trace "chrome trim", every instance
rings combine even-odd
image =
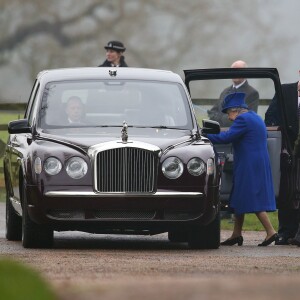
[[[91,160],[93,168],[93,186],[95,190],[101,192],[98,180],[99,175],[97,155],[102,152],[115,150],[126,149],[134,149],[147,151],[153,153],[153,155],[157,157],[157,164],[162,152],[160,148],[152,144],[142,142],[134,141],[130,141],[130,140],[125,143],[119,140],[114,140],[116,141],[112,141],[91,146],[88,150],[88,154]],[[117,183],[123,180],[122,187],[127,186],[126,174],[119,174],[120,178],[107,178],[112,182]],[[102,194],[106,192],[110,193],[116,191],[115,193],[123,192],[124,189],[119,186],[113,188],[111,185],[111,189],[104,189]],[[147,192],[151,192],[155,190],[155,181],[153,182],[151,188],[143,190],[139,191],[142,193]],[[155,180],[157,175],[157,166],[151,166],[154,168],[152,169],[153,179]],[[133,192],[138,191],[132,185],[127,191]],[[115,161],[122,161],[122,158],[117,159],[116,157]],[[116,177],[116,174],[112,175]],[[106,178],[102,176],[101,178]],[[113,166],[110,167],[113,168]]]
[[[187,197],[191,197],[195,198],[204,196],[203,195],[203,193],[199,192],[164,192],[148,193],[150,194],[144,193],[103,193],[72,191],[50,191],[45,193],[45,196],[52,197],[99,197],[97,198],[106,197],[121,197],[119,198],[125,197],[123,198],[139,197],[144,198],[142,197],[155,198],[162,198],[171,197],[178,198]]]
[[[19,215],[22,215],[22,207],[20,202],[16,197],[12,196],[9,197],[9,198],[11,202],[12,205]]]
[[[190,138],[186,140],[173,145],[168,146],[163,152],[162,155],[164,155],[169,151],[177,147],[178,146],[182,145],[183,144],[192,142],[194,139],[192,138]]]
[[[128,147],[135,148],[139,148],[150,151],[158,153],[158,157],[160,157],[162,153],[161,149],[157,146],[155,146],[155,145],[137,141],[132,141],[128,140],[127,143],[123,143],[123,142],[119,140],[114,140],[116,141],[112,141],[98,144],[91,146],[88,150],[88,155],[94,160],[98,152],[103,151],[119,148],[124,148]]]
[[[42,135],[38,135],[35,137],[39,140],[41,140],[48,141],[58,143],[69,147],[74,148],[78,150],[83,154],[85,155],[86,153],[86,151],[81,147],[75,144],[62,140],[54,138],[48,137],[46,137]]]
[[[9,198],[12,203],[12,204],[21,205],[20,201],[15,197],[14,196],[10,196]]]
[[[125,120],[123,122],[123,127],[121,131],[121,138],[123,143],[127,143],[128,139],[128,126]]]

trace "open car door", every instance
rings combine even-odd
[[[274,190],[277,202],[280,197],[284,197],[287,199],[293,196],[294,190],[294,182],[295,176],[292,171],[292,147],[287,134],[286,109],[283,100],[280,79],[277,69],[273,68],[221,68],[217,69],[205,69],[185,70],[185,83],[190,93],[200,128],[204,120],[209,119],[220,122],[221,131],[227,130],[231,126],[231,122],[227,119],[227,115],[218,111],[225,95],[229,93],[234,79],[245,79],[250,86],[256,91],[254,99],[249,100],[248,106],[265,120],[265,114],[275,94],[276,94],[279,108],[283,113],[282,127],[277,126],[267,127],[268,135],[268,148],[270,159],[274,186]],[[227,208],[230,193],[232,186],[232,175],[233,153],[231,144],[214,145],[221,160],[224,164],[222,170],[220,197],[223,209]]]

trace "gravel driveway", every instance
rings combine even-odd
[[[0,255],[12,257],[29,265],[39,270],[42,274],[53,286],[62,300],[117,299],[128,300],[147,299],[216,299],[234,297],[233,299],[298,299],[300,294],[300,248],[295,246],[280,246],[256,247],[264,238],[264,232],[244,232],[244,246],[222,247],[217,250],[189,250],[185,244],[172,244],[168,242],[166,233],[152,237],[136,236],[127,236],[95,235],[79,233],[55,233],[55,242],[54,249],[49,250],[23,249],[20,242],[9,242],[4,238],[5,212],[4,204],[0,202]],[[231,232],[223,231],[222,240],[229,236]]]

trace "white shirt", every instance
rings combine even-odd
[[[233,87],[237,89],[241,87],[246,81],[245,79],[243,82],[238,85],[234,85],[233,83]]]

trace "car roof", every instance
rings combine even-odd
[[[37,77],[38,80],[45,83],[55,81],[72,80],[105,79],[111,80],[114,79],[133,79],[148,80],[165,81],[172,82],[183,83],[181,77],[177,74],[171,71],[155,69],[137,68],[131,68],[99,67],[91,67],[89,68],[67,68],[57,69],[45,70],[39,73]],[[116,71],[116,76],[110,75],[110,71]]]

